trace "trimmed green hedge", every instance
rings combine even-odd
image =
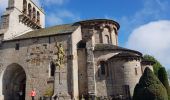
[[[139,83],[136,86],[134,91],[133,100],[168,100],[167,92],[165,88],[161,82],[159,80],[149,68],[146,68],[144,72],[144,73],[140,79]]]

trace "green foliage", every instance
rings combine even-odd
[[[146,68],[144,72],[144,73],[140,79],[139,83],[136,86],[134,91],[133,100],[168,100],[167,92],[165,88],[161,82],[160,81],[149,68]]]
[[[53,96],[53,92],[54,92],[52,87],[48,87],[45,91],[44,96],[49,97]]]
[[[169,80],[170,78],[170,69],[167,70],[168,78]]]
[[[158,77],[159,79],[162,83],[166,89],[167,91],[169,100],[170,100],[170,89],[168,80],[168,76],[166,71],[164,67],[161,67],[158,71]]]
[[[163,67],[158,60],[157,60],[152,56],[148,55],[144,55],[143,57],[145,60],[154,61],[155,63],[153,66],[154,73],[157,77],[158,75],[158,70],[162,67]]]

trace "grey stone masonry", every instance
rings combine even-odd
[[[95,72],[94,59],[93,48],[92,44],[92,40],[88,40],[90,41],[86,42],[87,54],[87,72],[88,86],[88,93],[91,94],[95,94],[96,93],[96,89],[95,76]]]

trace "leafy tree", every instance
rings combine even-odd
[[[157,76],[158,76],[158,70],[162,67],[163,67],[159,61],[157,60],[152,56],[148,55],[144,55],[143,58],[146,60],[152,61],[156,63],[153,65],[154,74]]]
[[[169,80],[170,78],[170,69],[167,70],[168,78]]]
[[[136,86],[134,91],[133,100],[168,100],[167,92],[165,88],[158,78],[157,78],[151,70],[147,67],[144,72],[144,73],[140,79],[138,84]]]
[[[164,67],[161,67],[158,71],[158,77],[159,79],[162,83],[166,89],[167,91],[169,100],[170,100],[170,89],[168,80],[168,76],[166,71]]]

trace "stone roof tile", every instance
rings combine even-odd
[[[96,44],[94,49],[95,51],[99,51],[112,50],[122,51],[126,51],[136,53],[140,55],[141,57],[142,55],[143,54],[137,51],[125,48],[118,46],[110,44]]]
[[[54,35],[58,34],[62,34],[71,33],[75,31],[78,27],[77,25],[67,24],[63,25],[59,25],[51,27],[41,29],[29,32],[17,37],[11,40],[25,39],[28,38],[41,37]]]

